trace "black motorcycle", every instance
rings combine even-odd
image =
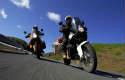
[[[75,31],[75,33],[71,31],[69,35],[69,39],[67,47],[66,55],[67,55],[71,58],[67,58],[67,57],[62,60],[64,60],[64,64],[69,65],[71,62],[71,60],[79,60],[79,64],[81,68],[88,72],[94,72],[96,70],[97,64],[97,58],[95,50],[92,46],[88,40],[87,42],[87,30],[84,26],[84,23],[79,20],[81,19],[77,18],[74,18],[73,21],[73,28],[77,28],[75,30],[77,29],[77,31]],[[61,23],[63,22],[59,23],[59,25],[64,25]]]

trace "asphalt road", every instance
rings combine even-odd
[[[26,55],[12,54],[4,53],[0,53],[0,80],[124,80],[121,75],[112,74],[107,72],[101,71],[96,71],[96,72],[92,74],[93,73],[88,73],[74,66],[69,66],[65,65],[62,63],[54,61],[52,61],[44,59],[39,60],[35,57],[31,55]]]

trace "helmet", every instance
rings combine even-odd
[[[33,29],[38,30],[38,26],[37,25],[33,25]]]
[[[37,25],[33,25],[33,27],[39,27]]]
[[[71,16],[67,16],[66,15],[65,20],[70,19],[72,20],[72,17]]]

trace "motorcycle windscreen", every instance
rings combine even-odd
[[[74,17],[72,21],[72,29],[74,32],[78,32],[78,28],[80,24],[81,26],[81,22],[79,18],[78,17]]]

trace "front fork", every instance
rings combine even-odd
[[[83,59],[83,54],[82,45],[84,45],[89,41],[84,41],[80,43],[77,47],[77,51],[81,61],[82,57]]]
[[[41,50],[40,45],[40,43],[39,45],[36,41],[35,44],[34,43],[33,48],[34,52],[38,52],[36,51],[40,52],[40,48]]]

